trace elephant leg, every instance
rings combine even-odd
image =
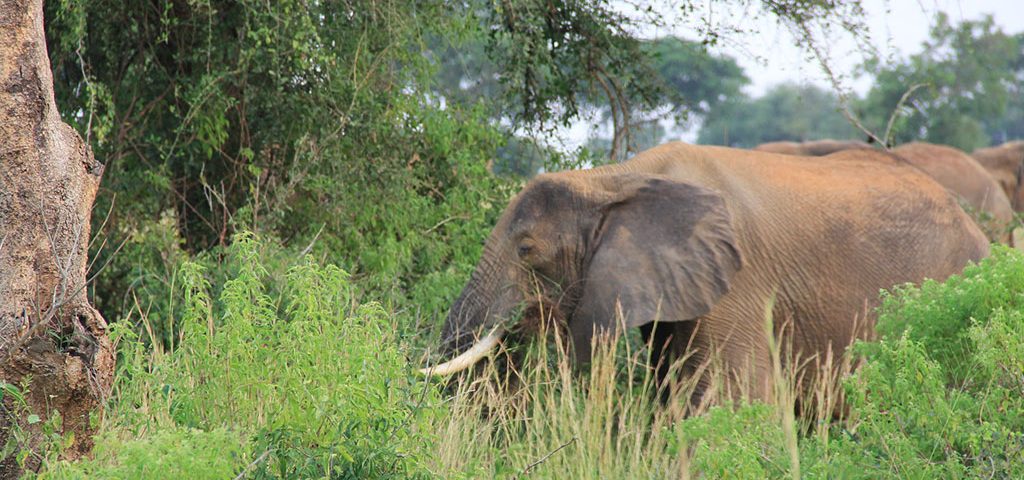
[[[671,365],[675,356],[672,347],[672,341],[677,332],[674,324],[660,324],[651,323],[640,326],[642,337],[650,349],[649,364],[654,371],[655,387],[659,393],[659,398],[664,405],[670,400],[672,390],[671,385],[665,382],[669,376]]]
[[[743,323],[717,321],[711,317],[691,321],[646,324],[640,327],[644,339],[650,347],[650,365],[654,370],[660,399],[665,405],[682,394],[687,396],[690,411],[700,411],[708,402],[715,403],[720,399],[771,400],[773,384],[771,358],[767,340],[763,333],[730,328],[715,328],[724,325],[739,325]]]
[[[647,324],[640,327],[645,341],[650,347],[650,365],[654,369],[656,385],[662,403],[667,404],[682,394],[687,394],[690,409],[696,409],[699,405],[710,385],[710,379],[701,367],[707,357],[706,352],[694,346],[698,329],[698,321],[690,321]]]
[[[724,318],[705,317],[698,322],[698,327],[691,342],[691,351],[701,353],[692,357],[694,368],[699,369],[700,378],[694,396],[712,394],[720,397],[723,401],[743,399],[757,401],[770,401],[773,395],[773,372],[769,345],[760,320],[738,320],[734,317]],[[703,402],[704,398],[694,398],[691,402]]]
[[[569,323],[569,337],[571,341],[571,348],[575,362],[575,367],[581,371],[588,370],[595,354],[599,355],[608,348],[612,348],[620,335],[620,330],[611,326],[595,325],[584,322],[577,324]]]

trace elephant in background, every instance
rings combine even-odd
[[[964,200],[974,211],[986,213],[990,218],[980,222],[990,240],[1013,245],[1013,236],[1010,231],[1014,218],[1010,195],[1024,196],[1024,189],[1014,186],[1017,190],[1011,192],[1006,190],[1009,184],[1017,185],[1018,178],[1013,167],[1000,166],[998,170],[1011,172],[995,178],[981,164],[966,153],[952,147],[919,142],[898,146],[891,152],[930,175],[941,184]],[[844,150],[872,148],[870,144],[858,141],[821,140],[806,142],[773,142],[759,145],[753,150],[804,156],[821,156]],[[1016,152],[1012,146],[998,152],[1011,159]],[[1020,142],[1020,149],[1024,155],[1024,142]]]
[[[871,149],[871,145],[862,141],[854,140],[842,140],[823,139],[823,140],[798,142],[784,141],[765,143],[755,146],[753,150],[791,155],[814,156],[821,156],[826,155],[840,151],[852,149]]]
[[[929,176],[883,152],[863,148],[814,159],[722,147],[696,146],[675,142],[647,150],[625,163],[586,170],[543,174],[532,180],[508,205],[488,239],[475,271],[448,313],[441,335],[441,353],[450,361],[424,369],[424,373],[446,375],[468,368],[497,346],[506,332],[519,326],[517,314],[549,301],[562,314],[578,366],[589,363],[593,342],[621,333],[623,328],[639,328],[652,347],[651,357],[661,381],[669,379],[668,363],[683,358],[681,374],[698,380],[690,402],[699,402],[712,381],[700,367],[717,358],[726,373],[754,399],[770,399],[772,362],[764,325],[769,305],[776,333],[788,342],[790,366],[803,365],[796,360],[823,359],[828,350],[838,354],[871,327],[880,289],[930,278],[941,280],[988,254],[989,242],[952,196]]]
[[[1009,199],[1013,210],[1017,212],[1024,212],[1024,139],[1005,143],[999,146],[979,149],[974,151],[971,156],[980,163],[1000,185]]]
[[[973,209],[978,212],[983,212],[991,216],[990,220],[981,222],[983,228],[991,240],[1009,244],[1013,244],[1010,228],[1015,218],[1010,202],[999,183],[975,159],[954,147],[918,142],[897,146],[892,153],[920,169],[965,201]]]

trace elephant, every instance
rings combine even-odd
[[[1017,212],[1024,212],[1024,139],[1005,143],[999,146],[979,149],[974,151],[971,156],[983,166],[1000,185],[1009,199],[1013,210]]]
[[[765,143],[755,146],[753,150],[792,155],[813,156],[822,156],[844,150],[853,149],[868,149],[872,148],[870,144],[861,141],[853,140],[837,140],[825,139],[823,140],[798,142],[784,141]]]
[[[1009,226],[1014,222],[1014,214],[1009,200],[1000,184],[974,159],[963,151],[948,146],[917,142],[900,145],[893,149],[892,153],[920,169],[965,201],[974,211],[987,213],[991,218],[980,223],[991,240],[1009,244],[1013,243]]]
[[[539,302],[552,302],[564,320],[573,363],[584,369],[591,359],[593,345],[637,326],[651,347],[651,360],[659,382],[688,378],[698,385],[688,399],[695,405],[709,389],[713,379],[700,366],[718,358],[730,377],[747,386],[750,399],[770,399],[772,365],[765,318],[770,308],[772,323],[788,341],[787,359],[825,359],[827,351],[841,352],[870,327],[881,289],[929,278],[941,280],[989,254],[989,241],[948,192],[927,175],[882,151],[852,150],[813,159],[739,149],[672,142],[641,152],[627,162],[584,170],[541,174],[530,181],[510,202],[484,244],[483,253],[466,286],[450,308],[441,332],[441,356],[450,360],[421,370],[425,375],[449,375],[467,369],[500,344],[504,335],[524,321],[516,314],[536,308]],[[678,360],[680,370],[664,368]]]

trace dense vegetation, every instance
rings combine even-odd
[[[351,280],[343,270],[307,258],[295,259],[246,235],[234,239],[220,268],[232,273],[211,283],[207,278],[211,265],[191,261],[182,266],[171,295],[162,303],[178,320],[173,349],[150,348],[127,323],[115,327],[121,354],[117,383],[93,460],[69,464],[58,460],[60,437],[55,437],[41,478],[139,478],[187,473],[188,478],[224,478],[245,471],[250,478],[460,478],[515,477],[527,471],[542,478],[671,478],[685,471],[717,478],[837,478],[1017,478],[1024,473],[1024,382],[1024,254],[999,246],[991,257],[944,282],[900,287],[886,295],[878,327],[881,336],[854,349],[868,363],[842,383],[851,412],[844,420],[829,423],[825,418],[792,419],[792,403],[713,407],[704,414],[681,420],[675,411],[658,407],[641,349],[632,350],[628,342],[598,356],[587,378],[574,375],[564,353],[534,346],[527,354],[520,385],[508,385],[493,368],[480,380],[460,383],[447,395],[414,373],[416,366],[395,334],[397,321],[378,304],[355,301]],[[818,400],[831,404],[841,393],[822,389]],[[777,379],[783,400],[789,387],[785,370]],[[151,320],[142,313],[143,335],[153,335]]]
[[[733,60],[707,54],[713,31],[701,43],[677,39],[640,40],[635,31],[657,15],[622,15],[608,2],[403,2],[201,1],[154,3],[47,1],[47,31],[58,105],[107,166],[94,222],[92,299],[110,321],[120,351],[115,390],[103,415],[94,458],[73,464],[60,461],[59,417],[47,421],[48,448],[31,452],[6,444],[4,454],[43,459],[43,478],[230,478],[243,473],[249,478],[478,478],[482,477],[621,478],[675,477],[685,471],[716,477],[877,477],[1021,476],[1024,405],[1019,398],[1024,338],[1024,256],[1006,249],[945,283],[899,288],[886,297],[877,340],[856,349],[868,365],[844,382],[851,414],[839,423],[804,418],[794,425],[785,371],[778,378],[781,406],[753,405],[714,408],[690,419],[658,404],[636,338],[600,355],[589,376],[577,376],[551,341],[521,347],[523,378],[509,383],[499,367],[477,378],[446,387],[425,381],[414,373],[433,345],[440,320],[479,257],[483,240],[512,193],[537,170],[573,168],[661,141],[657,115],[673,115],[718,131],[738,115],[751,121],[720,140],[733,144],[846,133],[828,95],[782,86],[765,99],[747,99],[740,89],[749,81]],[[599,152],[557,152],[526,133],[570,122],[583,109],[600,110],[614,125],[612,138],[590,144]],[[752,3],[789,23],[822,19],[857,28],[857,7],[802,0]],[[1012,133],[1020,107],[1008,99],[1003,121],[990,120],[994,110],[963,110],[989,118],[983,127]],[[805,127],[760,137],[765,121],[784,126],[787,116],[805,118]],[[799,102],[821,103],[822,117],[807,117]],[[836,402],[841,392],[821,391],[821,402]],[[19,396],[18,386],[3,385],[2,395]],[[927,132],[901,124],[897,132]]]

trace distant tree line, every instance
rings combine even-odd
[[[846,108],[867,128],[882,137],[892,117],[892,144],[921,140],[949,145],[968,150],[1024,137],[1024,32],[1009,35],[997,27],[990,16],[952,26],[946,14],[940,12],[920,52],[892,64],[873,58],[861,65],[859,72],[873,76],[874,82],[864,98],[852,98]],[[798,141],[828,138],[863,139],[867,136],[844,117],[834,92],[813,85],[791,83],[774,86],[760,97],[751,97],[741,90],[751,82],[733,58],[712,54],[696,43],[669,37],[648,42],[653,46],[655,69],[664,85],[686,100],[680,104],[699,124],[697,143],[749,147],[762,143],[785,140]],[[655,123],[645,128],[641,140],[649,146],[667,140],[665,129]],[[593,138],[588,145],[595,150],[607,149],[607,138]]]

